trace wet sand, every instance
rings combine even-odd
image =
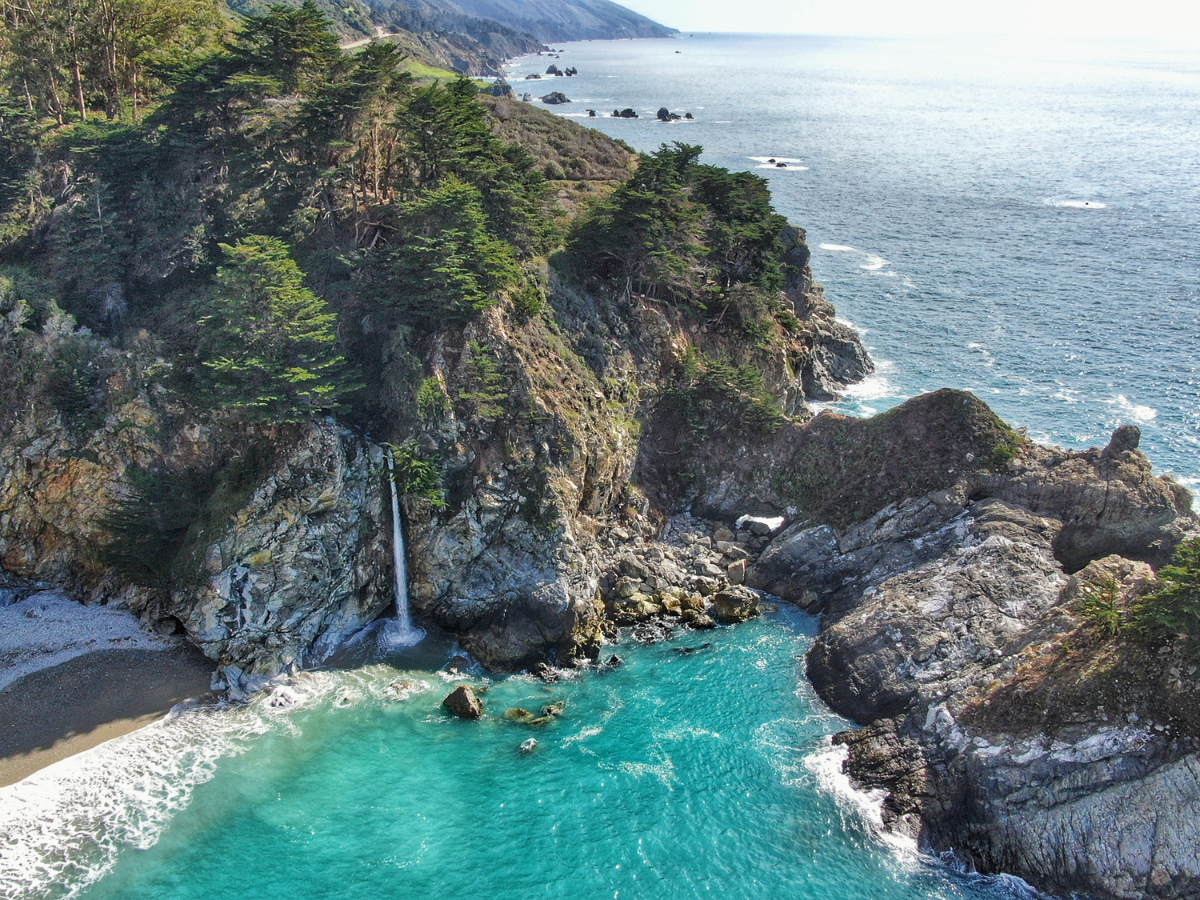
[[[11,784],[50,764],[147,725],[184,700],[207,694],[214,663],[192,646],[164,650],[99,650],[24,676],[0,691],[0,787]]]

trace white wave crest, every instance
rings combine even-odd
[[[834,252],[858,252],[853,246],[828,243],[823,243],[819,245],[819,249]]]
[[[757,162],[770,164],[779,162],[786,163],[790,165],[795,163],[797,164],[803,162],[803,159],[780,157],[753,156],[748,158]]]
[[[887,793],[882,790],[863,791],[855,787],[843,768],[849,752],[846,746],[833,744],[831,738],[826,737],[822,747],[804,758],[804,767],[815,779],[819,787],[835,798],[843,817],[856,821],[874,838],[896,852],[901,861],[910,865],[919,865],[920,856],[915,839],[887,830],[884,825],[882,815],[882,803]]]
[[[1107,209],[1106,204],[1097,201],[1077,200],[1059,200],[1051,198],[1045,201],[1046,204],[1062,208],[1070,208],[1096,210]]]
[[[866,262],[859,268],[869,271],[877,271],[883,268],[888,262],[881,257],[868,254]]]
[[[871,401],[893,396],[896,392],[893,386],[887,378],[879,374],[874,374],[860,382],[848,386],[842,390],[841,394],[844,399],[863,401]]]
[[[1157,410],[1150,406],[1133,403],[1124,395],[1119,395],[1105,402],[1115,407],[1125,416],[1137,424],[1148,424],[1155,420],[1158,414]]]
[[[398,671],[385,666],[375,666],[355,672],[307,672],[273,685],[244,706],[178,707],[162,720],[47,767],[24,780],[0,789],[0,897],[72,899],[112,870],[120,853],[127,848],[150,849],[180,810],[186,809],[197,787],[211,779],[221,759],[242,754],[258,738],[270,732],[294,733],[293,714],[330,699],[333,708],[344,708],[367,696],[383,700]]]

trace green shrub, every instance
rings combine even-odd
[[[1122,591],[1118,582],[1110,575],[1102,578],[1096,582],[1082,586],[1080,590],[1080,596],[1075,605],[1075,610],[1080,617],[1106,637],[1116,637],[1126,626],[1126,611],[1121,602]]]
[[[392,478],[400,494],[420,497],[438,508],[445,505],[445,493],[443,487],[441,469],[436,463],[422,457],[419,453],[415,443],[411,442],[402,446],[388,444],[387,446],[392,455]]]
[[[544,293],[537,284],[528,280],[513,296],[513,303],[515,311],[524,318],[532,318],[538,315],[544,310],[546,303],[546,298]]]
[[[1027,439],[1006,426],[1000,441],[995,446],[988,461],[991,468],[996,469],[1001,469],[1018,456],[1022,448],[1027,443]]]
[[[1181,543],[1177,548],[1171,565],[1162,568],[1158,573],[1158,586],[1135,604],[1131,623],[1135,631],[1144,638],[1152,640],[1181,640],[1192,655],[1200,655],[1200,537],[1195,537]]]
[[[450,403],[440,380],[434,376],[423,380],[417,390],[415,399],[418,416],[423,423],[432,423],[442,420],[449,411]]]
[[[670,379],[670,385],[664,395],[668,414],[694,435],[709,435],[734,429],[751,432],[775,433],[787,420],[767,389],[761,372],[752,366],[737,366],[725,360],[708,357],[693,347],[689,347],[681,356]]]
[[[477,342],[470,342],[468,349],[469,355],[466,368],[469,389],[459,393],[459,400],[469,403],[473,414],[489,422],[495,421],[503,417],[506,411],[506,403],[508,396],[508,379],[496,361],[488,354],[487,349]]]
[[[103,423],[105,415],[105,379],[107,374],[100,342],[88,334],[75,334],[67,337],[53,350],[45,374],[45,390],[53,405],[69,428],[80,430],[94,429]]]

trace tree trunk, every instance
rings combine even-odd
[[[75,100],[82,121],[87,121],[87,112],[82,83],[82,77],[80,64],[77,52],[73,48],[72,59],[72,71]]]

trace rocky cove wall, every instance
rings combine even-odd
[[[690,346],[755,367],[774,400],[801,418],[809,416],[803,401],[871,371],[858,339],[838,325],[811,278],[801,231],[786,235],[795,275],[781,299],[800,314],[798,330],[753,340],[740,331],[711,326],[657,301],[553,277],[548,314],[528,316],[501,305],[462,330],[437,334],[420,350],[427,377],[411,425],[401,433],[444,474],[445,506],[408,496],[404,505],[409,543],[412,603],[418,614],[461,635],[462,644],[491,666],[514,669],[551,657],[565,662],[597,652],[626,543],[644,547],[655,541],[665,521],[633,479],[646,450],[646,426],[681,354]],[[270,458],[235,484],[208,485],[202,516],[188,529],[168,583],[148,583],[121,574],[103,562],[110,513],[130,494],[136,472],[177,474],[230,467],[230,450],[208,424],[189,420],[187,410],[141,387],[137,366],[107,348],[112,371],[103,418],[92,428],[69,423],[34,382],[0,441],[0,566],[18,577],[65,587],[89,602],[123,603],[159,630],[182,630],[219,665],[222,681],[236,692],[278,672],[320,661],[348,636],[385,612],[391,603],[388,507],[380,447],[330,421],[258,435]],[[725,566],[720,552],[689,560],[686,573],[660,583],[694,596],[694,579]]]

